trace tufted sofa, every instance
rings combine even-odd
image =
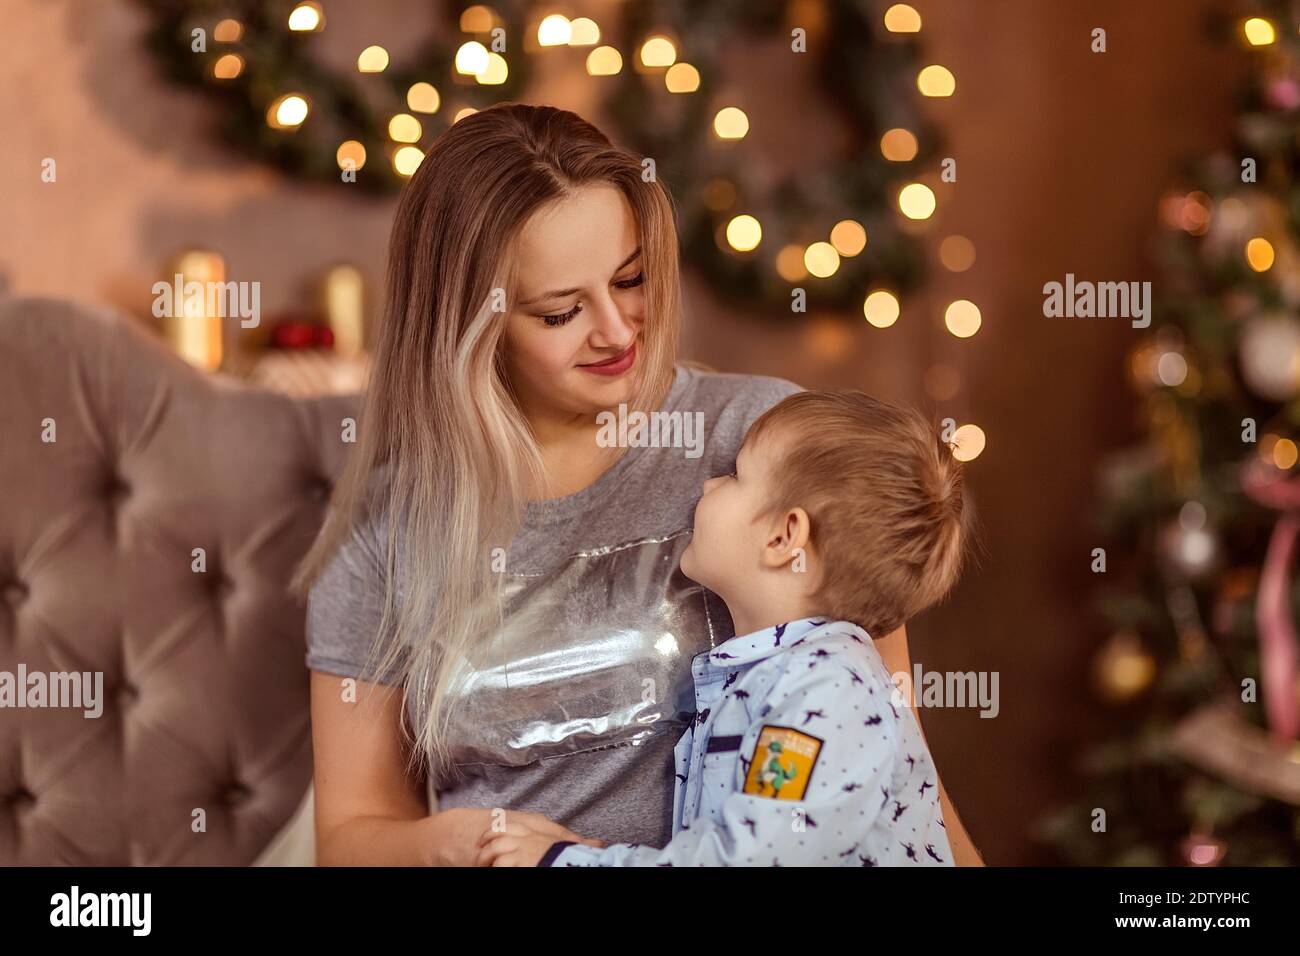
[[[357,395],[301,400],[244,387],[191,369],[130,318],[50,299],[0,299],[0,674],[71,672],[102,675],[101,712],[87,717],[83,707],[0,707],[0,865],[240,865],[254,862],[301,807],[312,775],[303,605],[286,592],[292,570],[313,539],[346,453],[339,422],[358,413]]]

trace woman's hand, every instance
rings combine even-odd
[[[486,808],[458,807],[440,811],[427,818],[429,825],[426,842],[426,855],[428,866],[476,866],[479,836],[492,824],[492,811]]]

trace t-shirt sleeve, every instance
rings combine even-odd
[[[385,545],[374,520],[359,521],[311,587],[308,598],[306,628],[307,647],[306,664],[308,668],[337,675],[390,684],[401,682],[401,659],[380,676],[373,671],[378,662],[378,652],[368,660],[379,634],[387,578],[386,563],[383,559]]]
[[[804,390],[803,387],[785,379],[767,376],[749,376],[747,385],[742,394],[740,405],[743,430],[747,430],[754,420],[770,408],[789,396]]]
[[[752,375],[723,375],[715,377],[709,386],[726,390],[725,398],[720,404],[717,420],[710,442],[712,474],[724,474],[731,471],[749,428],[758,417],[785,398],[805,389],[790,381],[776,377]]]

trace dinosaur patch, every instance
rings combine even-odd
[[[744,793],[776,799],[799,800],[803,797],[823,743],[821,739],[795,729],[765,724],[761,729],[748,769],[743,789]]]

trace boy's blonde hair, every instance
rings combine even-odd
[[[752,425],[745,441],[776,439],[768,514],[780,514],[799,506],[809,514],[813,548],[822,572],[819,588],[812,598],[818,613],[857,623],[874,638],[882,637],[946,596],[960,575],[969,521],[963,503],[961,466],[937,430],[918,410],[878,400],[858,391],[803,391],[788,397],[762,414]]]

